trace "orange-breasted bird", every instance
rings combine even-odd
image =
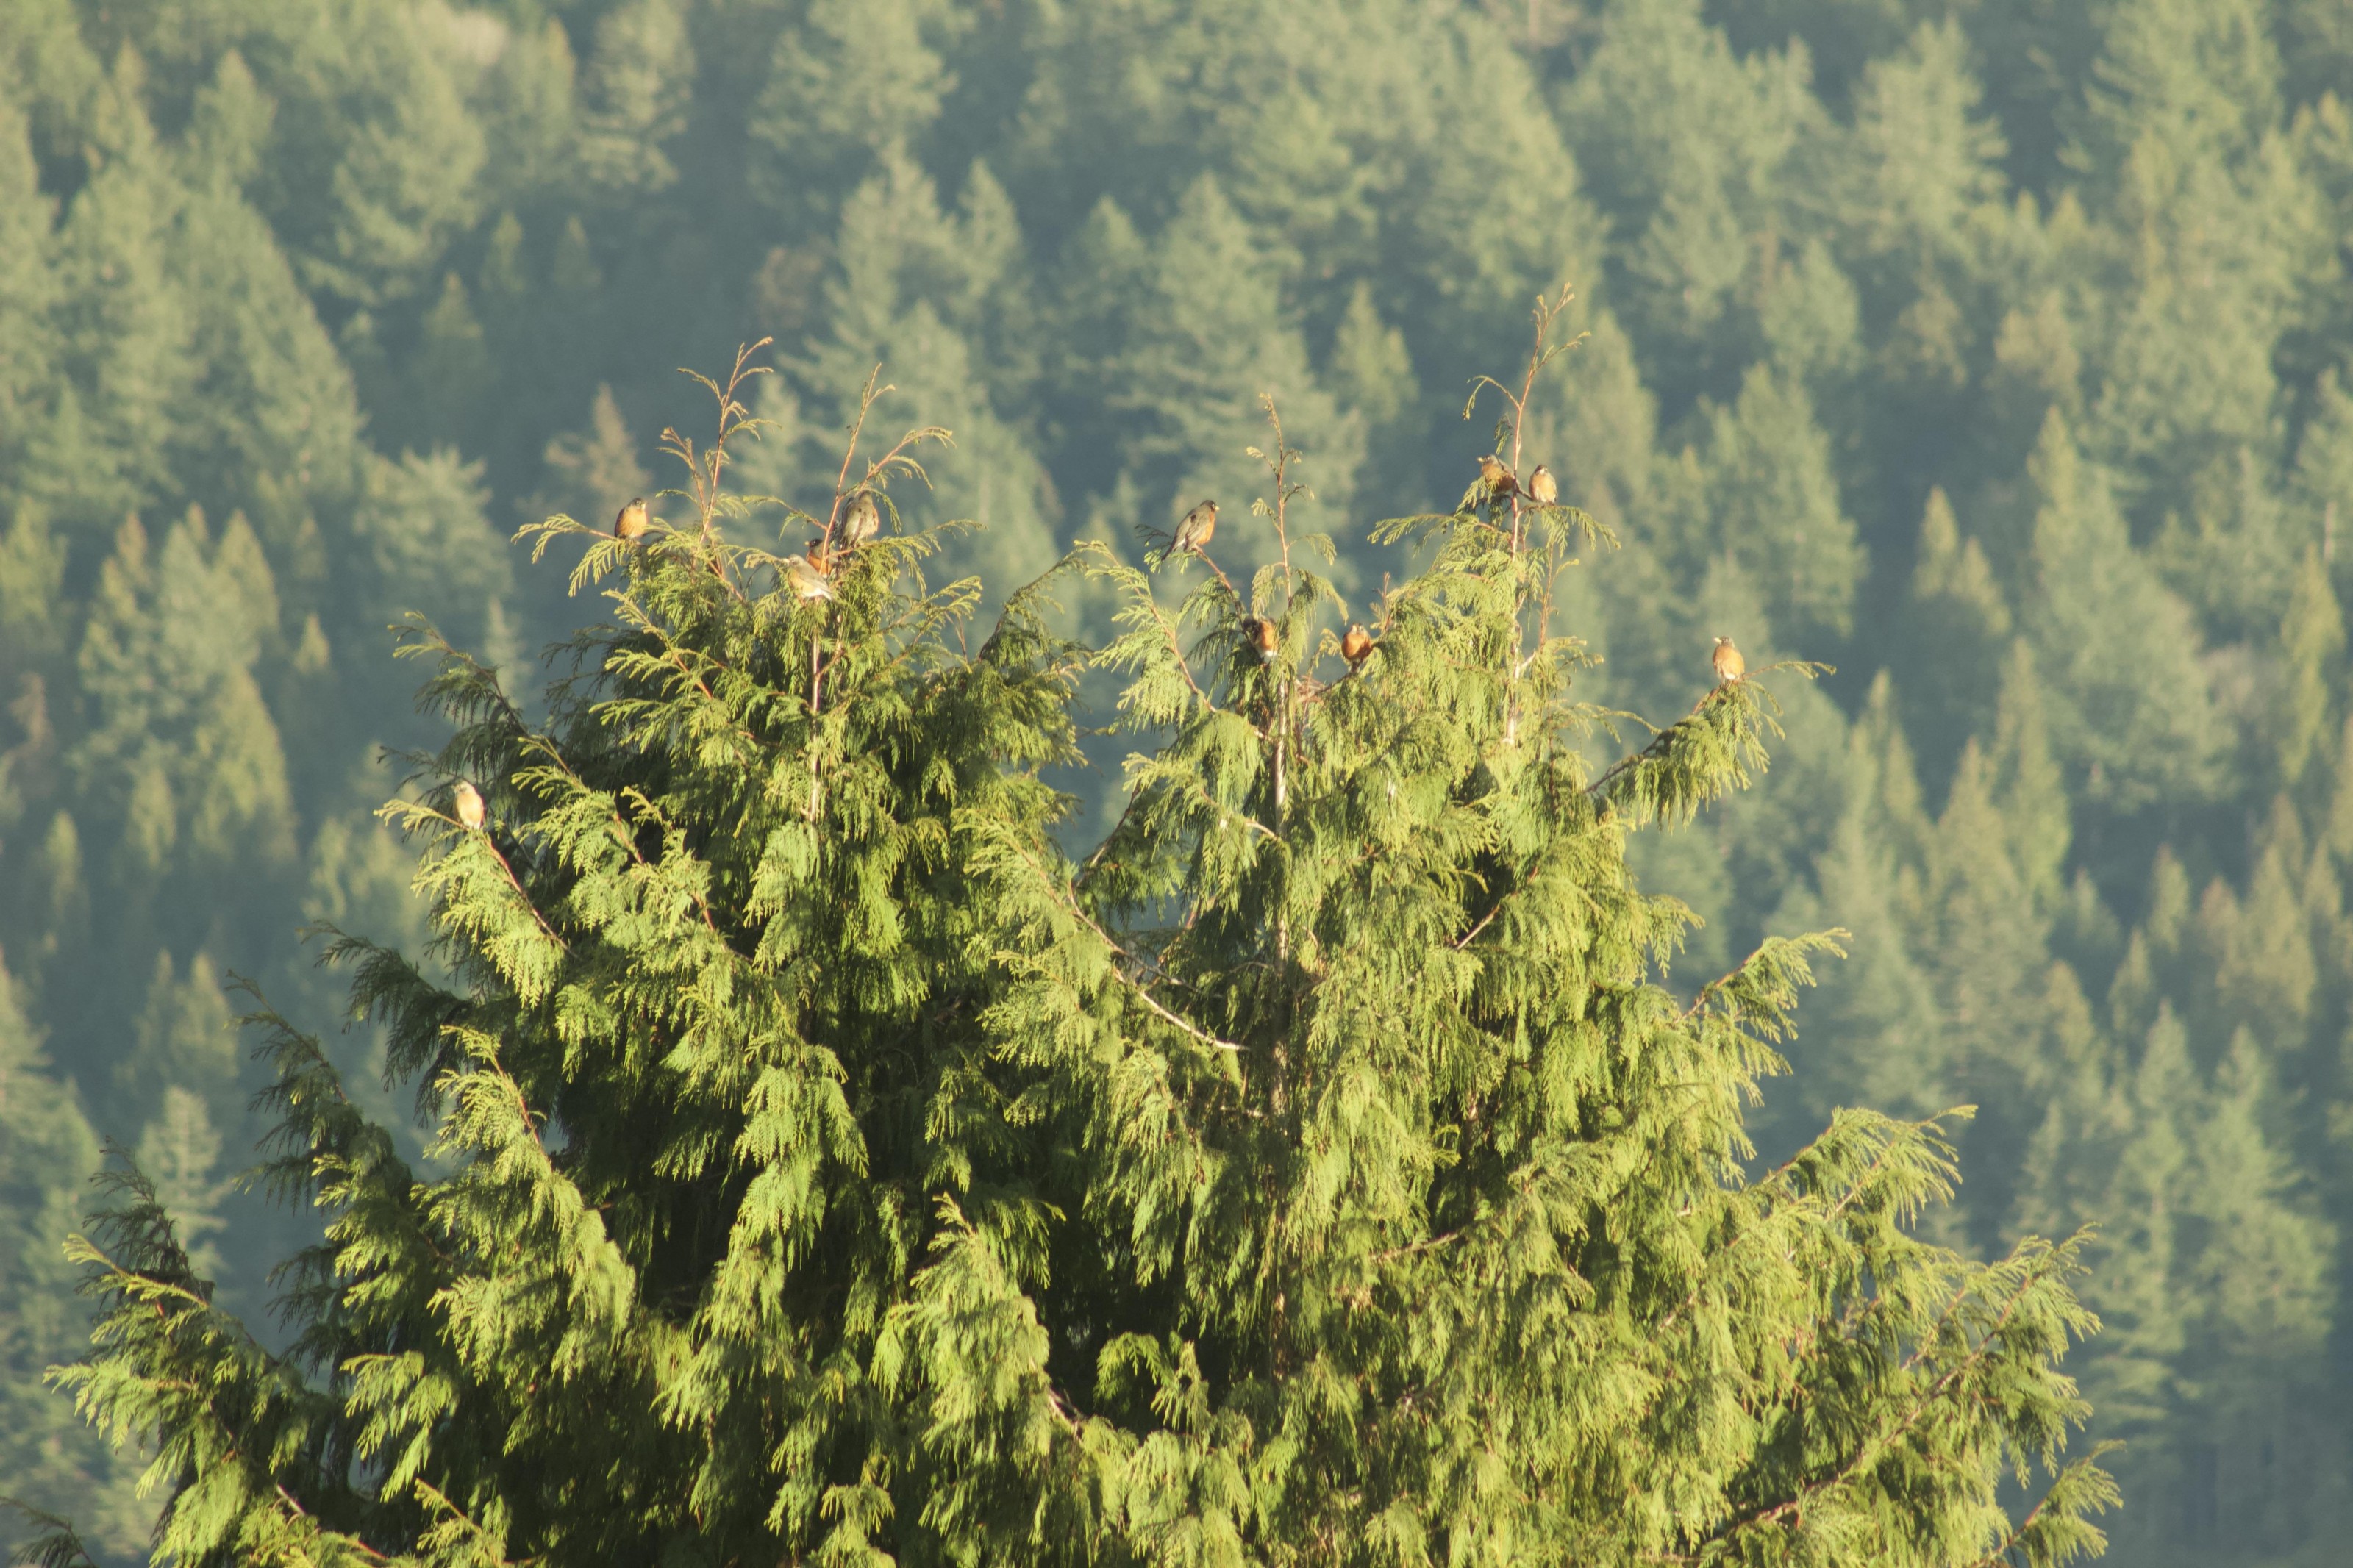
[[[1718,636],[1715,640],[1712,662],[1719,685],[1727,685],[1738,682],[1745,677],[1746,660],[1730,637]]]
[[[1547,507],[1556,504],[1558,496],[1557,481],[1546,465],[1539,464],[1531,471],[1526,487],[1527,495],[1538,505]]]
[[[469,831],[481,831],[486,819],[486,809],[483,798],[474,784],[461,779],[455,786],[452,798],[455,813],[461,826]]]
[[[1479,467],[1481,481],[1493,497],[1508,496],[1518,489],[1517,480],[1509,468],[1492,454],[1479,454],[1475,459]]]
[[[1245,634],[1256,648],[1262,663],[1272,663],[1279,651],[1279,638],[1277,627],[1271,619],[1263,617],[1247,617],[1244,624]]]
[[[1360,665],[1373,648],[1374,639],[1361,625],[1352,625],[1341,639],[1340,648],[1344,658],[1353,668]]]
[[[834,598],[834,589],[828,577],[804,556],[796,555],[784,558],[786,578],[798,598],[804,601]]]
[[[613,529],[614,536],[625,542],[633,542],[646,533],[649,525],[647,504],[643,497],[633,499],[621,509],[617,517]]]
[[[871,492],[860,489],[851,501],[845,514],[841,527],[843,541],[848,547],[854,548],[867,543],[879,534],[881,528],[879,509]]]
[[[1172,552],[1200,552],[1213,538],[1218,518],[1218,503],[1213,500],[1205,500],[1192,508],[1180,521],[1176,531]]]

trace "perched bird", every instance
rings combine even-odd
[[[1492,454],[1480,454],[1475,459],[1479,467],[1481,481],[1493,496],[1501,497],[1511,494],[1518,489],[1518,482],[1509,468]]]
[[[850,502],[841,524],[841,534],[846,547],[854,548],[863,545],[876,537],[881,529],[878,506],[871,492],[861,489]]]
[[[1739,682],[1745,675],[1746,659],[1728,637],[1716,637],[1711,662],[1720,686]]]
[[[469,831],[481,831],[486,819],[486,809],[483,798],[474,784],[469,781],[460,780],[456,785],[453,794],[453,805],[458,818],[462,826]]]
[[[1271,618],[1249,617],[1243,622],[1245,634],[1257,650],[1261,662],[1271,663],[1277,656],[1279,649],[1278,629]]]
[[[833,586],[823,573],[805,556],[794,555],[784,559],[786,577],[797,597],[804,602],[835,597]]]
[[[1545,465],[1539,464],[1531,471],[1526,487],[1528,496],[1539,506],[1550,507],[1557,503],[1558,490],[1556,479]]]
[[[647,532],[649,523],[647,504],[643,497],[633,499],[622,508],[617,517],[613,529],[614,537],[627,543],[635,542]]]
[[[1361,625],[1352,625],[1341,639],[1341,652],[1352,668],[1359,666],[1369,654],[1374,645],[1374,639]]]
[[[1179,522],[1175,534],[1172,553],[1187,552],[1200,552],[1213,539],[1218,517],[1218,503],[1213,500],[1205,500],[1191,509]]]

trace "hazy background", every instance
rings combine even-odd
[[[984,521],[956,561],[1004,590],[1087,534],[1118,542],[1215,493],[1229,567],[1271,546],[1247,514],[1261,389],[1276,392],[1358,604],[1393,563],[1360,545],[1368,521],[1456,499],[1495,410],[1460,419],[1470,374],[1514,369],[1535,293],[1573,279],[1587,341],[1546,377],[1529,452],[1625,541],[1580,583],[1570,616],[1603,657],[1590,694],[1664,721],[1704,689],[1710,637],[1839,667],[1820,687],[1778,681],[1789,732],[1764,786],[1645,854],[1644,875],[1707,918],[1673,979],[1688,988],[1773,929],[1852,928],[1757,1124],[1778,1151],[1846,1101],[1914,1113],[1975,1102],[1962,1200],[1930,1226],[1971,1249],[2099,1219],[2098,1341],[2074,1358],[2127,1489],[2111,1561],[2152,1565],[2339,1563],[2353,1522],[2348,1239],[2353,1222],[2353,767],[2343,605],[2353,595],[2353,305],[2343,246],[2353,192],[2353,4],[2339,0],[0,0],[0,1485],[67,1510],[126,1554],[144,1527],[129,1477],[37,1382],[82,1335],[59,1244],[107,1136],[135,1152],[245,1310],[301,1223],[229,1190],[261,1130],[224,981],[233,971],[332,1036],[342,988],[295,940],[309,921],[415,942],[406,851],[366,815],[401,783],[376,748],[422,739],[384,626],[416,607],[530,684],[537,648],[596,611],[505,542],[517,523],[561,509],[602,524],[628,496],[670,483],[654,438],[709,411],[673,367],[719,368],[743,339],[777,339],[761,408],[785,426],[746,461],[746,482],[809,502],[829,491],[847,397],[878,361],[900,387],[879,417],[955,431],[910,518]],[[1117,773],[1074,785],[1082,837]]]

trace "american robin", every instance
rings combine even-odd
[[[1192,508],[1180,521],[1176,531],[1172,552],[1201,552],[1213,538],[1218,519],[1218,503],[1213,500],[1205,500]]]
[[[1262,663],[1272,663],[1279,651],[1279,638],[1277,627],[1271,619],[1261,617],[1248,617],[1244,624],[1245,633],[1257,650]]]
[[[1352,625],[1341,639],[1341,652],[1352,668],[1360,665],[1373,648],[1374,639],[1361,625]]]
[[[1716,637],[1711,662],[1720,686],[1739,682],[1745,676],[1746,659],[1728,637]]]
[[[483,798],[475,785],[469,781],[459,780],[453,792],[453,805],[459,823],[467,831],[481,831],[486,819],[486,809]]]
[[[1556,479],[1546,466],[1539,464],[1531,471],[1526,487],[1528,496],[1539,506],[1549,507],[1557,503],[1558,491]]]
[[[1480,472],[1480,479],[1493,497],[1508,496],[1518,489],[1517,481],[1511,470],[1492,454],[1480,454],[1476,458]]]
[[[805,601],[834,598],[834,588],[825,574],[802,555],[785,557],[784,566],[786,579],[798,598]]]
[[[879,534],[881,528],[879,509],[871,491],[860,490],[852,500],[844,517],[841,527],[842,537],[847,547],[855,548],[869,542]]]
[[[613,536],[626,543],[635,542],[648,531],[649,524],[647,504],[642,497],[633,499],[621,509],[613,526]]]

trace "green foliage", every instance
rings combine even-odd
[[[964,637],[980,585],[922,586],[936,528],[847,542],[836,527],[855,489],[916,476],[923,429],[869,452],[870,378],[826,515],[786,509],[781,527],[816,529],[831,594],[803,597],[780,556],[751,545],[778,505],[724,488],[729,446],[757,436],[740,356],[709,446],[667,437],[690,473],[668,520],[634,545],[559,515],[524,530],[538,553],[576,547],[575,588],[603,583],[615,624],[582,631],[536,724],[487,668],[416,618],[405,650],[430,662],[423,700],[457,728],[419,766],[439,783],[383,813],[419,843],[432,960],[338,934],[356,1015],[375,1018],[434,1137],[420,1166],[351,1098],[316,1040],[262,1012],[277,1153],[262,1179],[320,1211],[326,1232],[280,1270],[290,1348],[270,1351],[217,1303],[205,1247],[217,1144],[201,1103],[177,1087],[75,1257],[101,1308],[89,1357],[56,1375],[100,1429],[150,1454],[162,1562],[470,1563],[796,1555],[828,1561],[1458,1561],[2064,1563],[2095,1548],[2114,1489],[2093,1458],[2062,1458],[2090,1410],[2057,1363],[2097,1322],[2072,1294],[2084,1236],[1975,1263],[1912,1234],[1956,1179],[1947,1124],[1846,1110],[1788,1160],[1751,1178],[1744,1115],[1834,933],[1773,937],[1683,1003],[1655,978],[1691,917],[1629,874],[1628,839],[1686,823],[1765,769],[1784,663],[1710,690],[1642,748],[1596,772],[1582,750],[1609,716],[1577,695],[1589,657],[1554,620],[1562,579],[1608,538],[1577,510],[1493,494],[1383,526],[1432,554],[1377,601],[1373,651],[1344,664],[1319,536],[1292,537],[1299,460],[1269,399],[1265,499],[1219,539],[1246,586],[1215,563],[1172,609],[1150,573],[1091,544],[1018,591],[976,648]],[[1109,837],[1077,861],[1053,837],[1071,804],[1041,773],[1077,756],[1074,685],[1090,666],[1118,676],[1127,804]],[[1092,654],[1048,629],[1053,591],[1088,576],[1109,586],[1120,635]],[[143,1067],[203,1036],[164,969]],[[480,782],[488,818],[472,827],[448,806],[458,781]],[[2040,1497],[2014,1519],[2002,1495],[2012,1477]],[[2230,1122],[2212,1158],[2252,1157]]]
[[[380,650],[413,610],[499,671],[533,733],[555,732],[522,656],[574,633],[577,611],[501,543],[509,526],[563,512],[595,529],[657,484],[654,436],[690,419],[670,369],[773,333],[777,367],[726,487],[827,510],[856,397],[879,363],[898,381],[875,417],[953,430],[955,447],[877,479],[888,541],[926,540],[925,581],[979,583],[955,658],[971,658],[1009,594],[1086,542],[1040,624],[1098,647],[1137,629],[1136,534],[1218,493],[1234,595],[1184,605],[1200,566],[1144,574],[1196,672],[1226,718],[1198,742],[1225,768],[1269,721],[1224,680],[1235,603],[1285,604],[1260,582],[1261,394],[1276,393],[1312,493],[1284,504],[1296,561],[1330,584],[1284,645],[1293,666],[1451,549],[1441,530],[1373,536],[1379,514],[1451,515],[1491,427],[1455,419],[1476,373],[1510,360],[1531,294],[1576,284],[1514,453],[1619,542],[1555,581],[1552,624],[1583,638],[1588,777],[1650,739],[1619,713],[1687,713],[1712,637],[1735,636],[1753,665],[1828,659],[1820,683],[1766,676],[1784,733],[1744,789],[1626,837],[1626,864],[1694,917],[1651,970],[1682,1006],[1776,932],[1850,929],[1748,1122],[1768,1169],[1852,1105],[1916,1118],[1974,1101],[1950,1133],[1969,1182],[1919,1233],[1979,1261],[2096,1221],[2084,1300],[2111,1325],[2082,1363],[2097,1437],[2126,1436],[2116,1556],[2158,1568],[2323,1561],[2352,1525],[2353,1388],[2339,1342],[2353,1204],[2353,763],[2343,616],[2353,596],[2353,321],[2339,237],[2353,225],[2352,33],[2326,0],[1126,0],[1116,5],[781,0],[0,0],[0,890],[14,1005],[48,1053],[11,1081],[144,1162],[223,1307],[261,1322],[270,1264],[316,1239],[317,1215],[219,1191],[268,1127],[193,975],[248,975],[308,1025],[395,1156],[438,1181],[386,1020],[358,1018],[291,932],[321,921],[402,950],[452,993],[403,841],[364,810],[444,782],[399,758],[441,739]],[[1168,736],[1117,733],[1122,691],[1173,675],[1081,664],[1047,838],[1080,864],[1127,810],[1122,761]],[[148,1456],[67,1444],[34,1504],[71,1511],[109,1568],[146,1523],[126,1485]],[[455,1497],[415,1502],[443,1552],[496,1561],[501,1524]],[[50,1158],[46,1126],[0,1138],[54,1210],[86,1163]],[[1242,1520],[1250,1473],[1162,1446],[1223,1519]],[[77,1310],[49,1268],[22,1308],[73,1342]],[[1217,1551],[1208,1503],[1163,1517],[1168,1551]],[[1124,946],[1174,914],[1157,906],[1089,910]],[[868,1510],[903,1473],[839,1500],[878,1541],[902,1526]],[[724,517],[728,539],[801,553],[813,524],[772,536]],[[1220,1039],[1247,1036],[1155,983],[1152,996]],[[16,1361],[0,1398],[44,1408]],[[653,494],[655,517],[690,527],[697,508]]]
[[[86,1336],[71,1304],[72,1268],[64,1251],[85,1199],[82,1181],[99,1163],[99,1145],[73,1094],[44,1071],[40,1038],[25,1014],[20,990],[5,967],[0,967],[0,1469],[14,1498],[74,1512],[85,1532],[118,1551],[136,1541],[141,1510],[119,1479],[111,1474],[103,1447],[67,1405],[41,1385],[45,1369],[82,1351]]]

